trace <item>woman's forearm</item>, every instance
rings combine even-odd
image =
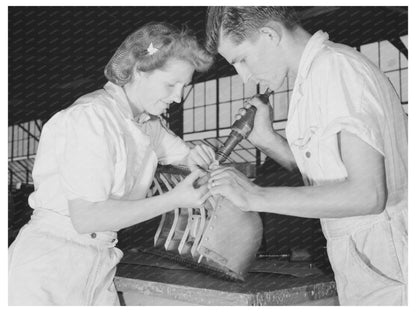
[[[169,211],[177,207],[173,197],[169,192],[158,196],[137,200],[123,200],[109,199],[105,201],[94,203],[82,200],[71,200],[69,204],[70,216],[75,229],[80,233],[86,233],[108,231],[116,231],[153,218]]]
[[[179,207],[187,208],[198,207],[203,204],[209,194],[207,185],[198,188],[194,188],[194,182],[199,178],[203,176],[204,172],[200,170],[194,170],[172,190],[163,194],[149,198],[134,200],[123,200],[109,199],[105,201],[94,203],[79,199],[69,201],[69,211],[72,222],[76,230],[80,233],[86,233],[106,231],[116,231],[150,219]]]

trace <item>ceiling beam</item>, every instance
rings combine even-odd
[[[404,43],[403,42],[400,38],[392,38],[394,39],[389,39],[389,42],[395,47],[403,54],[405,55],[406,59],[408,59],[408,50]]]

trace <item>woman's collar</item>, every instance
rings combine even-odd
[[[134,116],[128,99],[124,89],[121,87],[109,81],[105,84],[104,89],[114,98],[117,107],[124,117],[128,119],[132,120],[141,125],[150,120],[153,119],[150,115],[144,112],[136,116]]]

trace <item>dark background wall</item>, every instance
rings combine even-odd
[[[205,36],[204,30],[206,7],[9,7],[8,13],[9,23],[9,125],[36,119],[47,120],[56,112],[72,104],[76,98],[103,86],[106,81],[103,72],[105,65],[123,40],[138,27],[150,21],[165,21],[180,27],[187,27],[193,30],[199,40],[203,43]],[[312,33],[320,29],[327,31],[333,41],[355,46],[383,40],[388,40],[397,45],[401,45],[399,37],[408,33],[407,7],[295,7],[301,18],[304,28]],[[194,82],[235,74],[234,70],[223,58],[218,57],[217,62],[209,72],[195,77]]]

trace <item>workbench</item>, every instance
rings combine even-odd
[[[227,306],[231,305],[240,306],[265,305],[338,305],[335,283],[332,276],[324,274],[316,274],[308,276],[294,276],[289,274],[253,273],[248,273],[244,282],[226,280],[176,264],[169,268],[157,266],[158,260],[152,260],[151,264],[145,264],[134,261],[129,261],[129,254],[126,261],[122,261],[118,266],[115,281],[116,288],[122,294],[121,303],[127,305],[157,305],[161,306],[172,305],[204,305]]]

